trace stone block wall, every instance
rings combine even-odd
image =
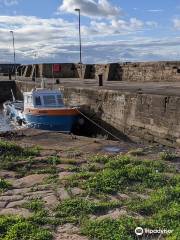
[[[140,82],[175,82],[180,81],[180,61],[178,62],[158,62],[136,63],[125,63],[119,64],[115,63],[113,64],[109,64],[109,73],[106,80],[109,81],[119,81]]]
[[[66,102],[66,103],[74,105],[81,105],[91,117],[93,114],[103,122],[116,130],[114,134],[122,133],[126,136],[133,140],[145,140],[151,142],[158,142],[164,145],[171,146],[180,146],[180,97],[159,95],[130,93],[123,93],[119,91],[111,90],[97,90],[81,88],[62,88]]]

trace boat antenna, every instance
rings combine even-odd
[[[16,100],[12,89],[11,88],[11,92],[13,101],[15,101]]]

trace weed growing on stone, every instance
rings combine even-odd
[[[33,199],[35,200],[31,200],[27,202],[23,205],[23,207],[35,212],[40,211],[42,211],[44,208],[44,202],[40,199]]]
[[[28,148],[24,148],[12,142],[2,141],[1,139],[0,144],[0,157],[11,156],[36,156],[38,155],[40,150],[39,147]]]
[[[106,163],[110,160],[110,156],[108,155],[104,155],[99,154],[92,156],[90,159],[90,161],[95,161],[93,162],[101,163],[105,164]]]
[[[160,155],[161,160],[168,161],[174,161],[176,158],[176,154],[173,153],[169,151],[164,151],[166,152],[161,152]]]
[[[50,156],[47,160],[48,164],[55,166],[56,165],[61,163],[61,159],[57,156]]]
[[[137,191],[140,187],[146,189],[144,188],[149,188],[153,189],[157,188],[162,187],[166,184],[170,184],[170,179],[164,174],[165,168],[164,164],[160,161],[156,162],[147,160],[143,161],[136,159],[132,159],[128,156],[118,156],[114,158],[111,158],[107,161],[106,159],[105,169],[96,173],[85,182],[85,188],[91,193],[95,192],[98,193],[107,193],[112,194],[116,193],[121,190],[128,190],[130,191],[133,186],[133,190],[137,184]]]
[[[0,178],[0,192],[4,191],[10,188],[11,186],[11,185],[7,180]]]
[[[31,240],[29,239],[36,240],[49,240],[53,239],[53,237],[52,233],[48,230],[36,226],[27,220],[23,219],[23,218],[11,216],[12,217],[6,216],[0,216],[0,230],[1,228],[0,234],[0,238],[3,240],[21,240],[19,239],[27,240]]]
[[[129,217],[123,217],[123,218],[115,220],[111,219],[97,220],[89,220],[84,223],[82,227],[82,233],[86,235],[91,239],[106,240],[120,240],[118,239],[125,240],[131,240],[136,239],[132,236],[134,236],[134,230],[137,226],[135,221],[133,218]]]
[[[143,148],[139,148],[131,150],[127,153],[133,156],[144,156],[145,154],[145,152]]]
[[[90,214],[100,214],[105,213],[109,210],[120,206],[122,204],[119,202],[94,202],[80,198],[76,198],[72,199],[69,199],[64,201],[60,203],[59,204],[55,210],[56,212],[56,218],[65,219],[69,221],[71,221],[75,223],[78,222],[80,222],[80,220]]]

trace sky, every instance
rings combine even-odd
[[[0,0],[0,63],[13,62],[13,54],[12,35],[10,31],[14,32],[16,55],[16,61],[19,63],[73,62],[79,62],[78,13],[74,11],[75,7],[81,9],[82,56],[82,63],[99,63],[122,62],[147,61],[155,61],[180,60],[180,0],[153,0],[149,1],[143,0],[46,0]]]

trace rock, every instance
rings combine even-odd
[[[2,196],[0,197],[0,201],[12,202],[22,200],[23,198],[23,196],[19,195],[13,195],[11,196]]]
[[[75,187],[76,188],[73,188],[70,190],[73,196],[74,195],[80,195],[86,192],[84,191],[86,190],[83,190],[79,188]]]
[[[67,190],[63,189],[65,188],[60,188],[56,190],[58,191],[57,192],[59,197],[62,201],[70,198],[69,194],[68,194]]]
[[[88,238],[87,237],[76,234],[72,234],[62,233],[61,234],[57,234],[55,237],[55,240],[88,240]]]
[[[127,215],[127,211],[124,209],[117,209],[110,211],[108,214],[100,216],[96,219],[101,220],[108,218],[115,219],[117,219],[122,216]]]
[[[140,193],[136,194],[136,196],[144,200],[146,200],[150,197],[148,196],[149,195],[139,194]]]
[[[56,151],[54,150],[41,150],[40,156],[43,157],[47,157],[51,156],[56,155]]]
[[[57,232],[58,233],[68,233],[69,234],[76,233],[76,234],[80,232],[78,227],[77,227],[72,224],[69,223],[65,224],[61,226],[58,227]]]
[[[5,207],[7,204],[7,202],[0,202],[0,208],[5,208]]]
[[[20,209],[10,208],[6,208],[1,210],[0,211],[0,215],[17,215],[21,216],[25,218],[28,218],[33,215],[26,209],[22,209],[18,208]]]
[[[126,194],[122,194],[120,193],[117,195],[118,199],[123,200],[130,199],[130,197]]]
[[[7,196],[8,194],[9,196],[14,195],[22,195],[26,194],[26,193],[31,191],[31,188],[20,188],[22,189],[18,189],[8,190],[7,192],[3,192],[5,193],[3,194]]]
[[[0,173],[0,177],[3,178],[16,178],[17,177],[17,173],[13,171],[11,171],[1,170]]]
[[[11,202],[5,207],[8,208],[14,208],[18,207],[22,205],[27,201],[25,200],[21,200],[19,201]]]
[[[59,171],[65,171],[73,167],[75,165],[69,164],[59,164],[56,166]]]
[[[71,176],[75,174],[71,172],[60,172],[59,174],[59,178],[60,180],[65,179],[66,179]]]
[[[50,195],[43,198],[43,200],[44,200],[46,205],[50,207],[55,207],[57,205],[58,201],[57,197],[53,194],[54,195]]]
[[[25,194],[26,198],[28,196],[32,196],[33,198],[33,196],[37,198],[39,198],[47,196],[53,194],[53,192],[51,191],[37,191],[33,192],[29,192]]]
[[[49,175],[45,174],[34,174],[32,175],[31,175],[18,179],[14,182],[13,187],[18,188],[27,187],[31,187],[37,184],[39,184],[43,182],[44,178],[45,178]]]

